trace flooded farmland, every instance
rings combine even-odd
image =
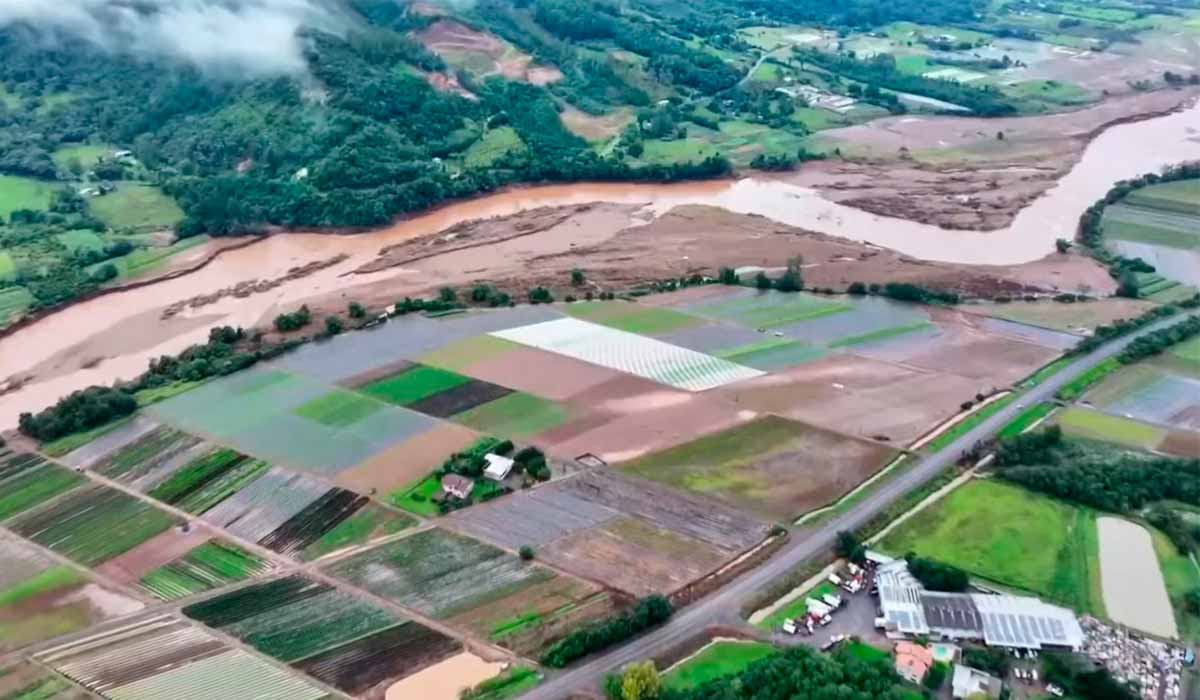
[[[1100,570],[1104,604],[1109,617],[1119,623],[1162,637],[1177,638],[1178,632],[1173,612],[1150,533],[1140,525],[1120,518],[1106,517],[1097,518],[1100,546]]]

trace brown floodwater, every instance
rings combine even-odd
[[[0,374],[10,391],[0,396],[0,428],[13,426],[20,411],[38,410],[71,391],[93,384],[106,384],[141,373],[150,357],[175,352],[206,337],[206,328],[217,323],[250,326],[301,300],[407,274],[413,270],[393,269],[349,278],[345,275],[375,257],[382,248],[467,221],[514,214],[534,208],[598,202],[644,205],[623,224],[645,222],[682,204],[705,204],[762,216],[802,228],[888,247],[918,258],[958,263],[1007,265],[1037,260],[1053,250],[1056,238],[1072,238],[1080,213],[1117,181],[1185,160],[1200,159],[1200,105],[1164,117],[1112,127],[1091,142],[1076,166],[1057,185],[1019,213],[1009,228],[987,232],[958,231],[877,215],[825,200],[816,190],[770,177],[673,184],[577,184],[522,188],[453,204],[373,232],[351,235],[296,233],[273,236],[239,249],[226,251],[204,268],[170,280],[101,297],[66,308],[0,340]],[[161,308],[249,280],[279,278],[292,268],[341,254],[345,261],[262,293],[240,298],[229,296],[166,321],[159,319]],[[573,242],[565,238],[554,243],[566,249]]]

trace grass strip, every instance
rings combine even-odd
[[[670,690],[686,690],[696,688],[714,679],[739,673],[756,661],[775,654],[779,651],[769,644],[758,642],[718,641],[707,646],[693,657],[677,666],[663,676],[663,685]]]
[[[1040,403],[1025,410],[999,432],[997,436],[1001,439],[1014,437],[1024,432],[1030,427],[1054,411],[1056,405],[1049,403]]]
[[[1048,379],[1056,374],[1072,362],[1073,358],[1067,357],[1062,357],[1041,368],[1017,385],[1020,389],[1027,389],[1035,387],[1043,383]]]
[[[1083,395],[1089,388],[1120,368],[1121,364],[1117,357],[1108,359],[1084,373],[1069,383],[1063,386],[1056,394],[1057,398],[1064,401],[1072,401]]]
[[[440,483],[438,479],[431,475],[410,486],[389,495],[389,502],[395,506],[424,517],[435,517],[439,515],[439,509],[432,499],[441,489]]]
[[[121,427],[132,420],[134,416],[130,415],[83,432],[73,433],[43,444],[40,449],[46,455],[52,457],[61,457],[90,442]]]
[[[988,404],[956,423],[925,445],[924,450],[930,453],[940,451],[1001,410],[1016,399],[1016,394],[1010,394]]]

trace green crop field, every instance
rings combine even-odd
[[[303,559],[312,560],[345,548],[364,544],[373,540],[400,532],[415,525],[417,521],[371,502],[345,520],[307,547],[303,552]]]
[[[45,570],[8,589],[0,591],[0,608],[11,606],[55,590],[81,583],[86,581],[82,574],[68,566],[60,565]]]
[[[0,457],[0,522],[6,521],[55,497],[82,485],[86,479],[69,469],[47,462],[34,455],[7,453]]]
[[[300,576],[293,576],[240,589],[184,608],[185,615],[240,639],[264,654],[285,662],[293,662],[348,643],[368,635],[404,623],[396,615],[358,597]]]
[[[1169,351],[1169,353],[1190,363],[1195,363],[1200,365],[1200,338],[1195,338],[1186,342],[1173,346]]]
[[[686,690],[698,687],[711,680],[738,673],[754,662],[773,655],[778,651],[772,645],[758,642],[717,641],[707,646],[697,654],[664,674],[663,681],[665,687],[674,690]]]
[[[376,381],[359,388],[360,392],[383,401],[399,405],[408,405],[468,382],[470,378],[456,373],[434,367],[419,365],[407,369],[397,374]]]
[[[1071,407],[1064,411],[1057,417],[1056,421],[1066,434],[1137,448],[1150,449],[1162,442],[1166,435],[1166,430],[1154,426],[1080,407]]]
[[[195,247],[203,245],[211,239],[206,235],[201,235],[180,239],[167,246],[155,246],[139,248],[124,256],[107,261],[115,265],[122,279],[151,274],[167,263],[171,257]],[[89,272],[93,272],[105,262],[89,267]]]
[[[829,354],[826,349],[790,339],[782,338],[773,338],[757,343],[730,348],[713,353],[716,357],[764,371],[801,364],[819,359]]]
[[[830,344],[831,348],[852,346],[882,341],[934,327],[928,320],[915,323],[881,329],[857,335],[841,338]]]
[[[268,562],[234,545],[217,541],[211,541],[198,546],[182,557],[151,572],[141,579],[139,586],[161,600],[170,601],[211,590],[265,573],[272,568]]]
[[[1128,203],[1140,206],[1184,213],[1200,215],[1200,180],[1184,180],[1180,181],[1158,184],[1136,190],[1128,194],[1124,201]]]
[[[236,493],[267,472],[272,465],[262,460],[246,460],[239,463],[219,476],[187,494],[174,505],[180,509],[193,514],[202,514],[222,501]]]
[[[528,438],[563,424],[568,418],[567,410],[555,402],[523,392],[515,392],[453,416],[453,421],[481,432],[516,438]]]
[[[299,416],[333,428],[350,426],[379,411],[384,406],[381,402],[344,390],[337,390],[311,400],[294,409],[294,413]]]
[[[905,522],[881,541],[880,549],[899,557],[911,552],[962,568],[972,574],[1008,586],[1036,593],[1082,612],[1097,610],[1102,604],[1098,592],[1098,537],[1092,512],[992,479],[971,481]]]
[[[696,325],[702,322],[702,319],[672,309],[649,307],[622,301],[601,301],[599,302],[578,302],[566,305],[565,310],[571,316],[629,332],[643,334],[651,334],[664,333]]]
[[[169,504],[176,504],[233,468],[245,459],[244,455],[229,449],[219,449],[192,460],[174,472],[171,476],[148,492],[151,497]]]
[[[173,199],[163,193],[158,187],[133,183],[121,183],[113,193],[89,199],[89,207],[92,213],[111,228],[120,231],[146,231],[170,229],[177,225],[183,218],[183,212]]]
[[[450,343],[417,359],[423,364],[452,371],[464,371],[474,364],[498,357],[506,353],[523,347],[517,343],[490,335],[485,334]]]
[[[49,208],[52,190],[49,184],[41,181],[23,177],[0,175],[0,220],[7,221],[13,211],[23,209],[44,211]]]
[[[63,497],[18,517],[7,524],[13,531],[85,566],[95,566],[126,552],[178,523],[174,517],[122,492],[103,487],[79,488]]]

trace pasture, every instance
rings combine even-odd
[[[1098,541],[1094,513],[993,479],[970,481],[906,521],[878,544],[882,550],[899,557],[911,552],[962,568],[973,575],[1009,587],[1028,591],[1084,612],[1104,610],[1099,595]]]
[[[707,645],[698,652],[681,663],[668,669],[663,676],[664,687],[676,690],[686,690],[698,687],[711,680],[738,673],[754,662],[777,653],[776,647],[760,642],[746,642],[726,640],[718,640]]]
[[[768,416],[625,464],[620,467],[630,473],[674,487],[706,495],[769,520],[790,520],[802,514],[833,502],[875,473],[894,458],[896,450],[775,416]]]
[[[1114,443],[1122,446],[1143,449],[1153,449],[1166,439],[1167,430],[1121,417],[1078,407],[1071,407],[1058,414],[1056,422],[1066,434],[1082,438]]]
[[[7,221],[13,211],[25,209],[39,211],[45,211],[50,206],[52,188],[49,183],[24,177],[5,175],[0,175],[0,220]]]
[[[184,214],[177,204],[158,187],[137,183],[128,182],[119,184],[114,192],[88,200],[88,206],[92,214],[116,231],[135,233],[171,229],[183,220]]]

